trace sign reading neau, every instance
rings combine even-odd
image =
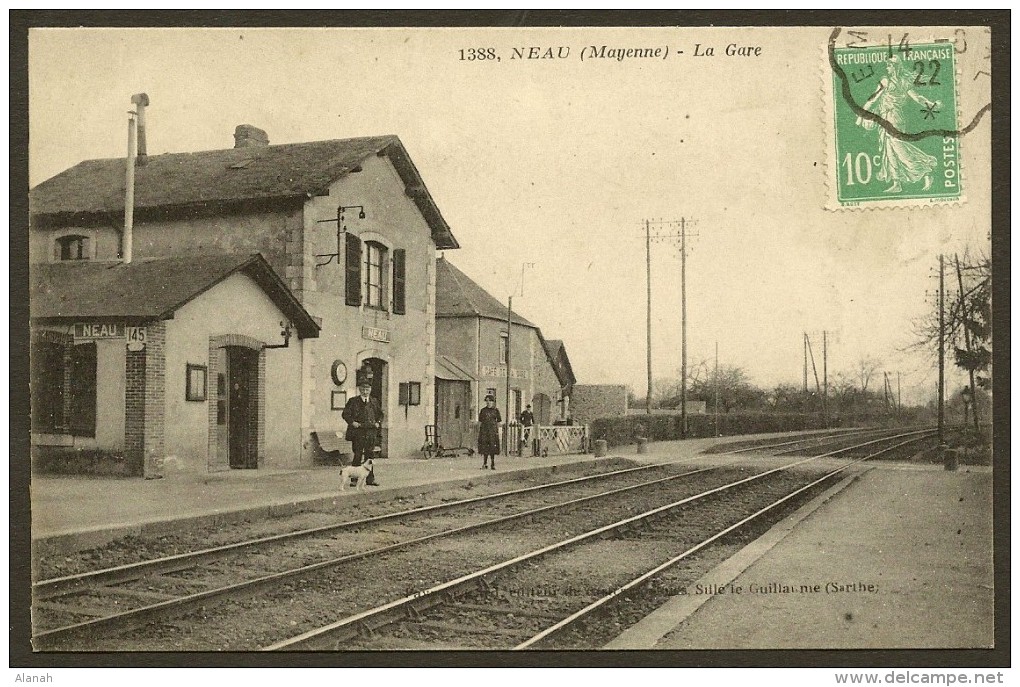
[[[362,331],[362,335],[364,339],[382,342],[389,342],[390,340],[388,330],[373,327],[363,326]]]
[[[123,338],[125,335],[125,328],[122,323],[112,322],[95,322],[93,323],[75,323],[74,328],[74,337],[77,339],[96,339]]]

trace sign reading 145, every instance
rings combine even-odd
[[[851,186],[858,184],[866,185],[872,180],[873,166],[881,166],[881,155],[876,154],[873,157],[864,152],[858,153],[855,157],[848,151],[844,157],[840,166],[845,169],[846,179],[846,186]]]
[[[128,344],[134,343],[145,344],[147,340],[146,337],[147,333],[145,327],[125,327],[125,337]]]

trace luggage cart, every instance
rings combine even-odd
[[[442,446],[437,425],[425,425],[425,442],[421,449],[424,458],[429,459],[436,457],[441,458],[462,455],[472,456],[475,452],[473,448],[469,447],[461,447],[447,448]]]

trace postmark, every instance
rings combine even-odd
[[[903,39],[882,44],[829,46],[831,92],[832,159],[827,171],[835,207],[902,206],[963,201],[965,181],[961,172],[961,137],[958,119],[957,55],[953,43],[932,41],[915,43]]]

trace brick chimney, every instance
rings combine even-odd
[[[235,148],[256,147],[264,147],[269,145],[269,141],[267,133],[263,130],[251,125],[245,124],[236,126],[234,135],[235,141]]]

